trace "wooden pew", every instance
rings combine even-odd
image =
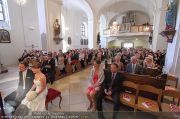
[[[160,89],[165,89],[166,80],[164,79],[153,77],[151,77],[147,75],[142,75],[132,74],[124,72],[120,72],[120,73],[123,77],[125,80],[131,81],[138,84],[142,85],[147,84],[145,85],[150,85]]]
[[[119,72],[123,78],[125,82],[126,81],[130,81],[135,83],[139,85],[150,85],[156,87],[156,88],[164,90],[165,88],[166,83],[166,79],[159,78],[153,77],[151,77],[147,75],[140,75],[132,74],[124,72]],[[140,92],[140,96],[141,95],[151,99],[155,99],[158,97],[155,95],[143,92]],[[108,71],[109,73],[109,70],[104,70],[104,71],[105,77]],[[134,92],[133,89],[132,92]]]
[[[73,74],[72,73],[72,65],[68,63],[67,63],[65,67],[65,68],[67,75]]]
[[[55,72],[55,80],[57,80],[61,78],[61,75],[60,70],[57,66],[55,69],[56,74]]]
[[[143,74],[145,75],[149,75],[153,77],[155,77],[161,75],[161,70],[159,69],[153,69],[147,68],[143,68]]]
[[[81,70],[81,66],[80,61],[77,61],[75,64],[76,67],[79,72]]]

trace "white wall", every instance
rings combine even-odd
[[[153,27],[154,25],[153,33],[152,48],[153,51],[162,50],[166,50],[167,48],[167,43],[166,38],[165,38],[160,35],[160,31],[161,32],[165,30],[166,22],[165,24],[166,11],[163,11],[159,8],[162,8],[167,5],[168,1],[169,0],[160,0],[156,1],[158,2],[158,9],[156,9],[155,13],[155,17]]]
[[[36,49],[41,49],[41,45],[39,28],[37,4],[37,0],[28,0],[26,4],[22,6],[22,17],[21,14],[21,7],[17,4],[16,0],[7,0],[8,3],[9,13],[10,18],[11,30],[9,30],[11,39],[11,43],[4,44],[0,44],[0,58],[1,62],[5,65],[10,65],[17,64],[18,62],[18,58],[21,56],[24,49],[31,49],[32,44],[34,44]],[[24,33],[23,31],[24,28]],[[22,19],[23,17],[23,21]]]
[[[148,22],[149,24],[151,22],[149,17],[147,17],[149,16],[144,13],[140,12],[136,12],[136,16],[135,25],[141,25]]]
[[[104,15],[103,14],[100,18],[100,28],[99,26],[100,30],[99,28],[100,32],[100,39],[101,43],[100,41],[101,48],[107,48],[108,42],[107,43],[107,38],[103,37],[103,32],[105,28],[106,30],[106,19]]]
[[[59,44],[55,44],[57,43],[54,41],[54,29],[53,25],[54,25],[56,19],[58,19],[60,24],[61,20],[60,22],[61,16],[61,11],[62,5],[61,1],[51,0],[46,0],[46,17],[47,23],[46,21],[47,27],[47,47],[48,51],[54,51],[52,52],[56,51],[56,52],[63,49],[63,42],[62,40]]]
[[[64,26],[63,24],[65,32],[63,34],[63,38],[66,43],[62,45],[67,45],[62,47],[67,47],[67,49],[65,50],[72,49],[77,49],[84,48],[88,48],[88,45],[80,45],[81,35],[81,25],[84,21],[87,25],[88,24],[88,20],[86,15],[83,11],[79,9],[74,9],[76,8],[72,9],[67,7],[62,7],[62,15],[64,19]],[[68,39],[69,35],[71,38],[71,45],[66,44],[68,43]]]
[[[47,35],[46,22],[45,7],[45,0],[37,0],[38,7],[38,11],[39,25],[40,32],[42,45],[42,50],[47,50]]]
[[[177,58],[180,52],[179,51],[179,47],[180,43],[179,38],[180,40],[180,3],[179,1],[179,6],[178,11],[176,25],[176,33],[175,35],[172,43],[168,43],[167,51],[166,60],[166,72],[175,73],[176,69],[175,71],[176,67],[177,67],[179,66],[177,62]]]

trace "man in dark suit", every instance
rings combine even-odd
[[[101,119],[105,119],[104,118],[102,110],[102,100],[105,96],[109,96],[113,98],[112,99],[114,104],[113,112],[114,110],[113,115],[113,119],[116,119],[117,115],[117,111],[119,111],[120,105],[120,93],[122,90],[122,85],[123,79],[120,74],[120,73],[116,72],[118,71],[118,65],[114,63],[115,64],[111,64],[111,72],[109,72],[105,75],[105,79],[103,83],[103,85],[100,91],[98,93],[97,91],[96,97],[96,101],[98,113],[98,117]]]
[[[49,81],[52,85],[55,80],[55,61],[53,57],[52,59],[52,54],[50,53],[49,52],[47,61],[45,61],[44,66],[45,73],[47,74],[47,81]]]
[[[139,75],[143,74],[143,68],[139,63],[138,65],[136,56],[132,56],[134,57],[131,57],[131,63],[129,63],[126,67],[126,72],[136,74],[141,74]]]
[[[17,90],[13,92],[4,98],[4,100],[7,104],[8,103],[16,109],[21,102],[25,97],[27,93],[31,88],[33,84],[34,77],[34,73],[29,69],[28,68],[28,63],[24,62],[21,62],[19,65],[19,81]]]

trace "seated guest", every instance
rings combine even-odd
[[[103,86],[100,91],[97,92],[96,96],[97,108],[98,112],[98,116],[100,119],[104,119],[102,107],[102,99],[106,96],[111,96],[114,104],[113,111],[114,111],[113,114],[113,119],[116,119],[117,115],[117,111],[119,111],[120,105],[120,93],[122,90],[122,84],[123,80],[120,74],[119,72],[118,74],[118,65],[114,63],[115,64],[111,64],[111,72],[108,72],[105,77],[103,84]]]
[[[96,91],[99,91],[100,89],[100,87],[104,79],[104,72],[101,66],[99,65],[101,65],[101,61],[97,60],[96,59],[93,63],[93,68],[91,70],[89,78],[90,83],[87,90],[87,97],[89,100],[90,104],[88,108],[89,111],[92,107],[92,111],[95,111],[96,110],[95,97]]]
[[[124,66],[122,62],[120,61],[121,59],[121,57],[117,55],[116,57],[115,55],[115,62],[118,66],[119,68],[118,69],[119,71],[123,71],[124,70]]]
[[[149,57],[146,57],[143,64],[143,68],[151,68],[151,69],[155,68],[155,63],[154,65],[153,57],[150,55],[147,56]]]
[[[136,57],[137,56],[133,56],[132,58],[131,56],[131,63],[128,64],[126,68],[126,72],[136,74],[143,74],[143,69],[141,65],[137,63],[138,61]]]
[[[24,62],[21,62],[19,65],[19,78],[18,89],[17,87],[16,91],[13,92],[4,98],[4,100],[7,104],[8,103],[16,109],[21,102],[24,98],[26,94],[31,88],[33,84],[34,76],[33,72],[29,69],[28,68],[28,63]]]

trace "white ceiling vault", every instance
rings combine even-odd
[[[114,18],[112,17],[116,16],[121,13],[124,13],[130,10],[139,11],[146,13],[150,18],[153,22],[154,17],[154,13],[157,8],[158,0],[63,0],[63,4],[67,6],[68,5],[76,6],[77,7],[83,10],[87,15],[87,16],[92,15],[97,19],[97,18],[99,19],[101,15],[105,15],[107,18],[106,14],[111,13],[115,14],[114,15],[110,17]]]

